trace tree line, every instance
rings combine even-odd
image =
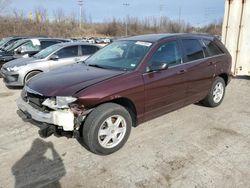
[[[126,23],[128,27],[128,35],[134,35],[152,33],[167,33],[190,32],[194,32],[207,33],[215,35],[221,35],[222,21],[215,21],[210,24],[201,27],[193,26],[185,21],[177,20],[172,20],[167,17],[163,16],[159,18],[155,17],[148,17],[140,19],[136,17],[128,17],[122,20],[114,18],[111,20],[100,23],[93,23],[90,18],[84,20],[80,28],[79,24],[80,25],[76,15],[73,12],[72,15],[65,15],[63,10],[59,9],[53,13],[52,17],[47,13],[46,9],[41,8],[34,10],[36,11],[27,17],[23,12],[15,11],[10,15],[6,16],[0,16],[0,37],[15,35],[27,35],[40,36],[63,37],[72,37],[95,36],[108,36],[115,37],[124,36],[126,32],[125,29]]]

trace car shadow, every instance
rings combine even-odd
[[[238,76],[233,79],[247,80],[250,80],[250,76]]]
[[[5,86],[9,89],[14,90],[22,90],[23,88],[23,86]]]
[[[33,142],[31,147],[29,151],[25,153],[23,157],[15,163],[12,167],[12,173],[15,178],[15,188],[20,187],[26,187],[31,188],[36,187],[59,188],[61,187],[59,181],[66,173],[65,167],[62,160],[60,156],[55,149],[53,143],[49,142],[46,142],[41,139],[37,138]]]
[[[200,102],[196,102],[195,104],[194,102],[194,105],[205,108],[208,108],[205,106]]]

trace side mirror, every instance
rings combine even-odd
[[[22,47],[20,47],[16,49],[15,52],[17,54],[22,54],[23,52]]]
[[[148,66],[147,68],[147,72],[157,72],[163,70],[167,70],[168,68],[168,64],[165,62],[153,62],[152,65]]]
[[[55,61],[59,59],[59,56],[54,54],[52,56],[51,54],[50,60],[51,60]]]

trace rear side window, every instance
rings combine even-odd
[[[44,49],[52,45],[59,43],[60,42],[54,41],[41,41],[41,48]]]
[[[195,39],[183,39],[182,41],[184,50],[186,54],[188,61],[193,61],[197,60],[205,58],[204,57],[204,53],[201,45],[199,41]]]
[[[213,41],[209,40],[204,40],[203,38],[203,40],[205,47],[206,55],[207,57],[219,55],[224,53],[220,50],[220,49]]]
[[[71,47],[66,47],[62,49],[55,53],[59,58],[69,58],[78,56],[78,46],[69,46]]]
[[[82,45],[81,47],[82,51],[82,55],[89,55],[94,54],[97,50],[98,52],[99,48],[95,46],[86,45]]]

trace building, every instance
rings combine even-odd
[[[250,75],[250,0],[225,0],[225,12],[223,26],[222,37],[222,41],[226,46],[230,52],[232,56],[233,60],[232,72],[236,75]]]

